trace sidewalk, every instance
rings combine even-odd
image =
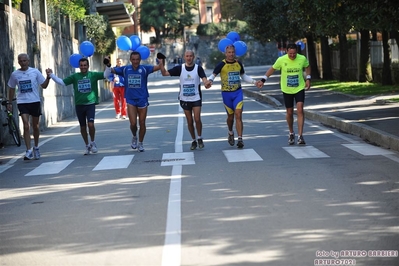
[[[399,98],[399,94],[379,96],[366,98],[353,96],[322,89],[306,90],[305,107],[305,118],[310,120],[317,121],[325,125],[359,137],[369,143],[396,151],[399,151],[399,102],[389,102],[389,98]],[[271,78],[265,84],[261,91],[253,86],[243,86],[245,95],[266,103],[280,109],[285,109],[283,101],[283,97],[278,82],[278,78]]]

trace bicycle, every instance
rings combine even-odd
[[[21,143],[20,131],[15,119],[15,118],[12,113],[7,108],[8,103],[10,103],[6,100],[1,101],[1,106],[5,106],[5,108],[4,112],[6,113],[7,123],[3,123],[3,126],[7,126],[8,124],[9,131],[15,143],[18,147],[22,144]]]

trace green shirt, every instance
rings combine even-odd
[[[71,75],[62,81],[67,85],[73,84],[74,92],[75,105],[99,104],[98,95],[98,80],[104,79],[104,72],[93,72],[89,71],[84,74],[79,72]]]
[[[279,57],[276,61],[272,67],[276,70],[280,70],[281,74],[280,84],[282,92],[289,94],[295,94],[300,91],[304,89],[306,84],[305,83],[303,69],[309,66],[309,62],[305,56],[297,54],[295,59],[293,60],[290,59],[287,54],[286,55]]]

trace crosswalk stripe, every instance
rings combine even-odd
[[[186,165],[190,165],[195,164],[194,155],[194,153],[192,152],[178,152],[176,153],[164,153],[162,159],[161,166],[169,166]]]
[[[64,160],[60,161],[56,161],[43,163],[39,166],[25,175],[26,176],[42,175],[57,174],[67,167],[68,165],[74,161],[75,160]]]
[[[127,168],[131,162],[134,156],[135,155],[120,155],[116,156],[105,156],[96,166],[93,170],[94,171],[105,170],[116,169],[120,169]]]
[[[283,147],[287,152],[291,154],[294,158],[299,159],[319,158],[327,158],[331,156],[329,156],[323,152],[312,146],[306,146],[302,147],[297,146],[293,147]]]
[[[223,150],[223,152],[228,162],[238,162],[257,161],[263,161],[263,159],[252,149],[243,149],[241,150]]]
[[[344,146],[363,155],[367,156],[376,155],[385,155],[394,154],[392,151],[386,150],[379,147],[373,146],[369,144],[341,144]]]

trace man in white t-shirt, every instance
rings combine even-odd
[[[23,135],[26,147],[26,152],[24,160],[38,159],[40,158],[39,143],[39,137],[40,133],[39,124],[41,112],[41,107],[39,86],[44,89],[48,86],[50,78],[49,76],[45,77],[43,75],[38,69],[29,67],[30,60],[28,54],[18,54],[18,64],[20,65],[20,69],[15,70],[11,75],[8,82],[9,92],[8,97],[9,101],[7,109],[12,112],[12,104],[15,94],[16,87],[18,87],[17,96],[17,104],[19,112],[23,122]],[[30,116],[31,116],[34,141],[34,146],[32,150],[31,146],[30,124],[29,121]]]
[[[194,52],[188,49],[184,54],[185,64],[177,65],[171,69],[167,70],[165,69],[163,64],[161,64],[161,71],[163,76],[180,76],[180,90],[179,95],[180,105],[184,111],[186,118],[189,132],[192,138],[192,144],[190,148],[192,150],[197,149],[197,143],[201,150],[204,146],[202,136],[202,123],[200,115],[202,103],[201,80],[202,80],[206,88],[209,88],[211,84],[208,80],[202,67],[194,63]],[[195,126],[197,133],[197,140],[195,136],[194,122],[195,120]]]

